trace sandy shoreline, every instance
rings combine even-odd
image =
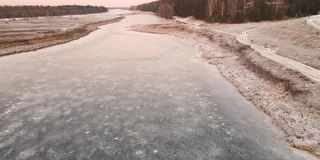
[[[85,36],[98,29],[100,26],[121,21],[125,16],[111,16],[103,20],[103,18],[91,21],[84,20],[80,22],[74,22],[69,26],[59,26],[55,28],[43,30],[42,28],[38,28],[34,29],[31,27],[25,29],[21,29],[13,30],[16,28],[7,31],[4,24],[0,30],[2,38],[0,45],[0,57],[24,52],[33,51],[43,48],[69,42],[80,38]],[[16,35],[15,31],[20,34],[23,36]]]
[[[238,88],[239,92],[256,106],[271,117],[274,124],[280,127],[287,137],[287,141],[294,147],[300,149],[308,151],[320,157],[320,118],[319,95],[320,85],[309,80],[303,75],[262,56],[251,48],[238,42],[232,34],[226,34],[222,32],[216,32],[202,29],[200,24],[199,29],[191,27],[187,24],[179,23],[172,21],[171,23],[164,25],[133,26],[133,30],[143,32],[162,34],[170,34],[181,38],[191,45],[198,47],[201,52],[201,57],[206,60],[209,64],[216,65],[223,76],[231,82]]]

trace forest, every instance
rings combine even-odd
[[[92,6],[66,5],[62,5],[64,6],[0,6],[0,18],[19,18],[30,17],[51,16],[74,15],[79,14],[100,13],[109,11],[106,7]]]
[[[131,8],[136,9],[144,11],[149,11],[154,12],[165,18],[170,18],[173,16],[179,16],[183,17],[190,16],[194,16],[194,17],[212,22],[233,22],[256,21],[269,20],[282,19],[288,17],[298,17],[312,15],[317,14],[320,10],[320,0],[160,0],[153,2],[144,4],[137,6]]]

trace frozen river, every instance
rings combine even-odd
[[[0,58],[0,160],[9,160],[136,160],[140,159],[153,160],[233,160],[301,160],[298,154],[290,149],[277,129],[273,127],[267,117],[243,98],[232,85],[221,76],[214,66],[207,65],[199,60],[197,49],[174,37],[168,36],[134,32],[129,30],[129,26],[136,24],[165,23],[166,21],[148,14],[129,15],[121,22],[104,26],[87,36],[72,42],[32,52],[19,54]]]

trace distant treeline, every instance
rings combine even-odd
[[[0,6],[0,18],[17,18],[21,17],[21,18],[26,17],[30,17],[51,16],[72,15],[80,14],[99,13],[106,12],[109,10],[108,9],[104,7],[94,6],[90,6],[68,5],[64,5],[62,6]]]
[[[193,16],[197,18],[209,21],[222,22],[232,22],[255,21],[268,20],[281,19],[285,17],[298,17],[311,15],[316,14],[320,11],[320,0],[159,0],[154,2],[144,4],[132,7],[131,9],[136,9],[144,11],[149,11],[157,13],[163,17],[169,18],[175,15],[183,17],[189,16]]]

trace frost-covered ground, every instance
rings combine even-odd
[[[307,65],[320,70],[320,31],[312,27],[307,24],[307,20],[310,19],[315,22],[320,22],[320,16],[314,16],[312,17],[286,20],[275,22],[270,21],[264,22],[251,23],[235,24],[209,24],[204,22],[200,20],[196,20],[193,18],[177,18],[177,22],[178,21],[185,23],[192,24],[197,28],[205,28],[209,29],[213,31],[222,32],[229,34],[236,35],[234,36],[240,35],[246,32],[248,40],[253,43],[272,50],[279,55],[289,58],[296,61]]]
[[[31,39],[37,37],[43,36],[51,33],[61,32],[75,28],[85,24],[114,18],[117,16],[109,13],[103,13],[99,14],[79,15],[48,17],[31,18],[15,19],[0,19],[0,41],[6,41],[6,40],[10,41],[18,39]]]
[[[320,30],[320,15],[317,15],[309,17],[306,21],[308,25],[311,25],[309,26],[316,28],[314,29]]]
[[[88,34],[97,29],[99,26],[116,22],[121,20],[124,14],[129,14],[129,11],[111,10],[110,12],[97,14],[79,15],[66,16],[48,17],[29,18],[7,19],[0,19],[0,56],[9,55],[23,52],[27,51],[31,51],[46,47],[71,41],[82,37]]]
[[[297,21],[304,21],[301,19],[277,22],[269,22],[238,24],[210,24],[191,18],[177,18],[176,21],[163,25],[142,25],[134,26],[133,29],[139,31],[174,35],[199,48],[202,57],[208,60],[208,63],[216,65],[224,76],[234,84],[244,96],[259,108],[272,117],[274,124],[282,128],[287,137],[289,143],[298,148],[320,155],[320,130],[319,126],[320,118],[320,85],[318,81],[319,74],[313,74],[312,70],[319,71],[316,69],[298,71],[304,69],[304,65],[296,61],[288,59],[289,56],[284,56],[275,54],[273,49],[261,44],[256,44],[247,37],[248,33],[252,35],[252,32],[265,25],[272,26],[293,24]],[[305,24],[304,27],[308,28],[305,34],[318,31]],[[310,38],[309,42],[316,44],[317,38],[312,41]],[[299,28],[300,26],[292,25],[291,28]],[[312,55],[317,55],[319,52],[314,51]],[[307,40],[302,35],[300,40]],[[254,37],[257,39],[264,39],[264,37]],[[286,48],[285,43],[279,45]],[[275,35],[272,36],[276,39],[280,39]],[[304,34],[302,30],[299,34]]]

